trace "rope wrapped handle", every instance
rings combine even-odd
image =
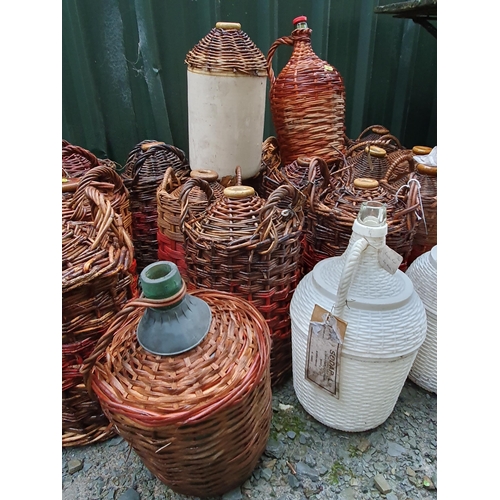
[[[184,225],[189,212],[189,192],[195,187],[200,188],[205,194],[207,198],[207,206],[213,201],[215,197],[209,183],[201,178],[189,178],[184,184],[179,194],[179,198],[181,209],[179,219],[179,226],[182,232],[184,231]]]
[[[284,45],[293,46],[294,42],[293,38],[290,36],[286,36],[278,39],[273,43],[268,51],[266,59],[267,63],[267,74],[270,81],[271,86],[274,85],[276,78],[272,66],[272,59],[277,49],[280,45]]]
[[[90,397],[93,397],[92,382],[91,378],[92,370],[96,362],[105,352],[112,340],[115,334],[125,325],[130,314],[138,308],[161,308],[176,304],[186,295],[187,289],[185,282],[183,282],[182,288],[174,295],[165,299],[146,299],[142,293],[140,297],[128,301],[120,311],[116,314],[115,318],[104,335],[100,337],[92,352],[84,361],[80,369],[86,389]]]

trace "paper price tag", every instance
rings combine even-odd
[[[397,271],[403,260],[403,257],[386,245],[378,250],[378,261],[381,267],[391,274],[393,274]]]
[[[341,354],[347,323],[332,315],[328,311],[315,304],[309,327],[308,343],[306,359],[305,376],[308,380],[320,387],[335,397],[339,399],[339,383],[340,361]]]

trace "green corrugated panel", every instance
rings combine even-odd
[[[109,157],[123,165],[130,150],[143,139],[157,139],[176,145],[189,154],[188,147],[186,53],[220,21],[237,21],[265,55],[276,38],[291,34],[293,17],[305,14],[312,29],[312,46],[318,56],[333,64],[343,75],[346,88],[346,123],[348,136],[354,138],[368,125],[383,124],[408,147],[417,144],[436,145],[436,39],[423,28],[412,21],[374,13],[372,9],[380,3],[372,0],[316,0],[312,1],[224,0],[63,0],[62,69],[63,138],[92,151],[100,157]],[[284,46],[278,49],[273,60],[275,73],[279,73],[290,57],[291,48]],[[268,102],[264,136],[274,135]]]

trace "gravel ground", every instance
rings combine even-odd
[[[250,478],[239,488],[224,495],[221,500],[256,499],[298,500],[333,499],[346,500],[369,499],[406,500],[437,499],[437,397],[407,380],[392,414],[382,425],[373,430],[360,433],[348,433],[332,429],[318,422],[306,413],[297,400],[291,378],[287,383],[273,392],[273,418],[268,446]],[[62,499],[67,500],[178,500],[192,498],[175,493],[149,472],[135,453],[121,437],[117,436],[104,442],[83,447],[62,448]],[[79,465],[83,468],[70,474],[69,466]]]

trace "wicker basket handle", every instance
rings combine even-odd
[[[161,185],[160,183],[159,191],[165,191],[170,192],[181,184],[172,167],[168,167],[166,170]],[[166,188],[168,183],[168,189]]]
[[[368,132],[373,132],[380,135],[385,135],[390,133],[388,129],[385,127],[381,125],[371,125],[363,130],[359,135],[356,141],[362,141],[364,135],[370,133]]]
[[[91,212],[93,215],[94,224],[97,231],[97,235],[92,244],[91,249],[97,248],[105,234],[110,229],[117,236],[119,241],[127,247],[130,257],[130,261],[133,261],[134,255],[134,247],[131,239],[120,220],[115,213],[109,201],[104,196],[95,186],[90,185],[85,188],[85,194],[91,206]],[[95,208],[93,209],[92,204]]]
[[[319,165],[323,180],[320,190],[324,190],[329,184],[331,175],[329,170],[328,165],[324,159],[320,157],[312,157],[309,163],[308,178],[308,187],[304,194],[307,196],[307,190],[309,190],[309,208],[314,214],[314,205],[316,197],[317,196],[316,191],[317,187],[315,182],[316,174],[316,166]]]
[[[121,176],[111,167],[104,165],[100,165],[91,169],[81,178],[75,193],[71,201],[72,208],[75,209],[75,214],[73,218],[78,217],[77,213],[81,214],[84,209],[83,205],[87,198],[85,192],[86,188],[91,185],[98,189],[107,189],[112,188],[114,193],[123,190],[126,196],[128,196],[128,191],[124,184]]]
[[[409,174],[413,171],[413,167],[414,163],[413,154],[411,150],[404,151],[398,152],[397,156],[393,158],[388,154],[389,166],[385,174],[383,179],[388,182],[392,174],[396,167],[405,162],[408,162],[409,169],[407,173]]]
[[[179,194],[179,198],[181,209],[179,219],[179,226],[182,232],[184,229],[184,224],[189,212],[189,192],[196,186],[200,188],[205,194],[207,198],[207,206],[211,203],[214,198],[213,190],[208,182],[202,179],[198,178],[189,178],[184,184]]]
[[[278,39],[273,43],[268,51],[266,59],[267,61],[267,74],[270,81],[271,87],[275,82],[275,77],[274,72],[272,66],[272,59],[277,49],[280,45],[284,45],[293,46],[294,42],[291,36],[286,36]]]

